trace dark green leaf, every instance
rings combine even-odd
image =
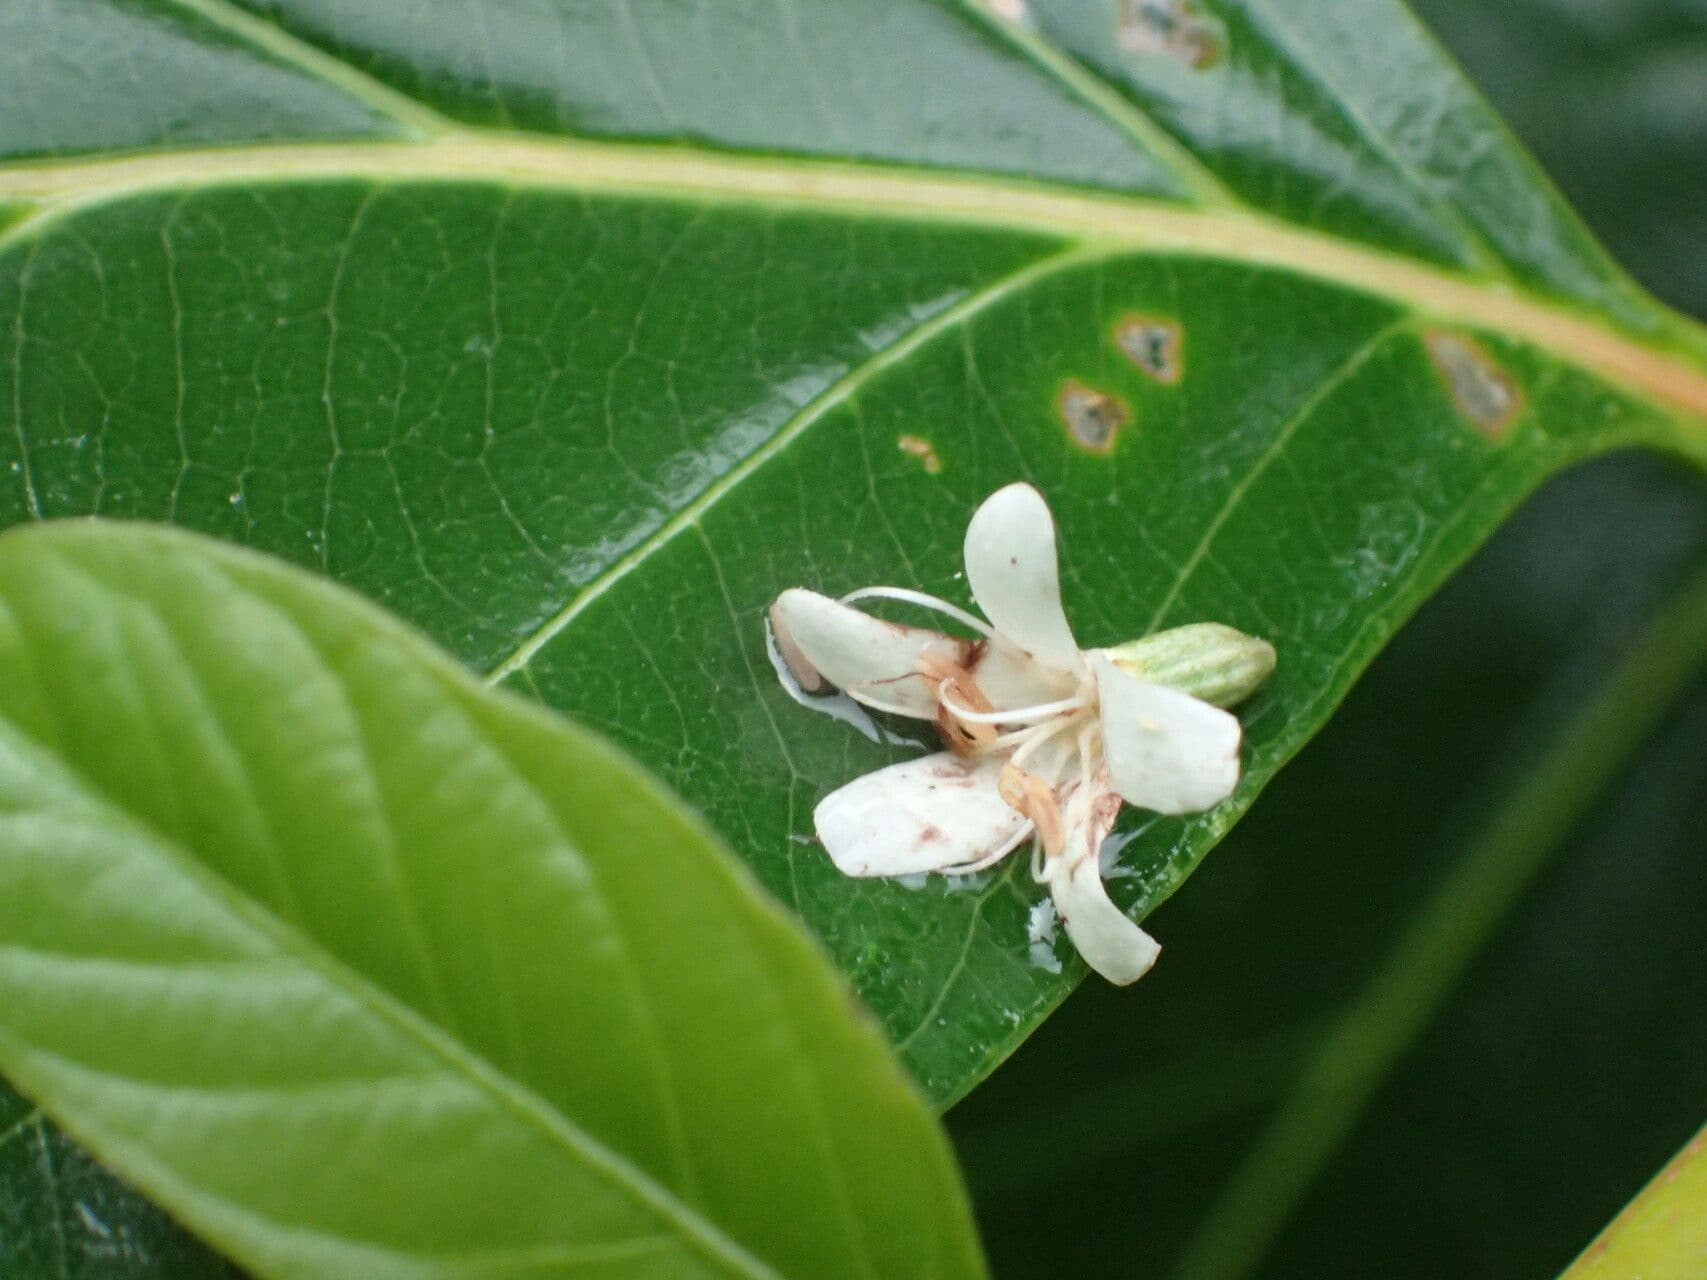
[[[951,1277],[983,1274],[958,1178],[929,1111],[825,962],[675,800],[604,743],[528,703],[489,691],[422,641],[341,589],[248,553],[162,529],[81,523],[11,531],[0,545],[0,1068],[95,1152],[236,1258],[267,1276],[550,1276]],[[8,1144],[33,1143],[45,1169],[59,1141],[28,1117],[6,1121]],[[101,1231],[100,1205],[76,1199],[74,1227]]]
[[[1622,264],[1661,298],[1699,318],[1707,312],[1707,167],[1699,159],[1707,150],[1707,10],[1696,0],[1630,0],[1614,5],[1585,5],[1572,0],[1416,0],[1415,7],[1466,64],[1499,109]]]

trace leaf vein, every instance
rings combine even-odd
[[[487,673],[487,681],[496,685],[526,666],[541,649],[622,578],[645,562],[652,554],[686,530],[697,526],[704,513],[833,409],[843,404],[864,384],[903,359],[937,335],[1043,277],[1099,255],[1101,251],[1075,247],[1045,257],[987,287],[970,294],[909,331],[848,372],[790,418],[769,439],[683,507],[660,528],[587,584],[583,590]]]

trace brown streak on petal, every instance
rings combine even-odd
[[[772,633],[785,665],[802,690],[807,693],[815,693],[823,689],[825,682],[822,675],[797,646],[782,619],[779,600],[769,609],[769,619]]]

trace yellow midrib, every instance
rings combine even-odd
[[[989,178],[933,174],[874,165],[773,159],[691,150],[459,131],[412,143],[275,144],[21,165],[0,170],[0,198],[41,203],[41,212],[13,226],[9,236],[89,204],[151,190],[341,177],[407,180],[489,180],[551,188],[797,206],[1032,231],[1122,250],[1186,252],[1293,271],[1397,300],[1424,317],[1504,332],[1650,398],[1691,420],[1692,430],[1707,434],[1707,370],[1677,352],[1644,343],[1576,311],[1518,291],[1244,211],[1196,209],[1154,201]]]

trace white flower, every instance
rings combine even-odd
[[[970,591],[989,623],[924,593],[884,586],[864,589],[837,600],[798,588],[783,592],[770,611],[773,636],[791,673],[809,693],[832,684],[874,710],[935,721],[949,750],[879,769],[831,793],[814,810],[816,831],[837,868],[851,876],[960,875],[987,868],[1032,839],[1032,875],[1048,886],[1066,931],[1088,964],[1114,983],[1131,983],[1150,969],[1160,948],[1106,896],[1098,854],[1123,802],[1169,815],[1205,810],[1229,796],[1239,777],[1240,722],[1223,708],[1248,694],[1274,667],[1269,645],[1217,624],[1184,627],[1114,649],[1081,651],[1069,627],[1060,601],[1053,520],[1041,495],[1027,484],[1013,484],[992,495],[973,515],[963,552]],[[873,597],[929,606],[980,634],[973,640],[877,619],[850,606]]]

